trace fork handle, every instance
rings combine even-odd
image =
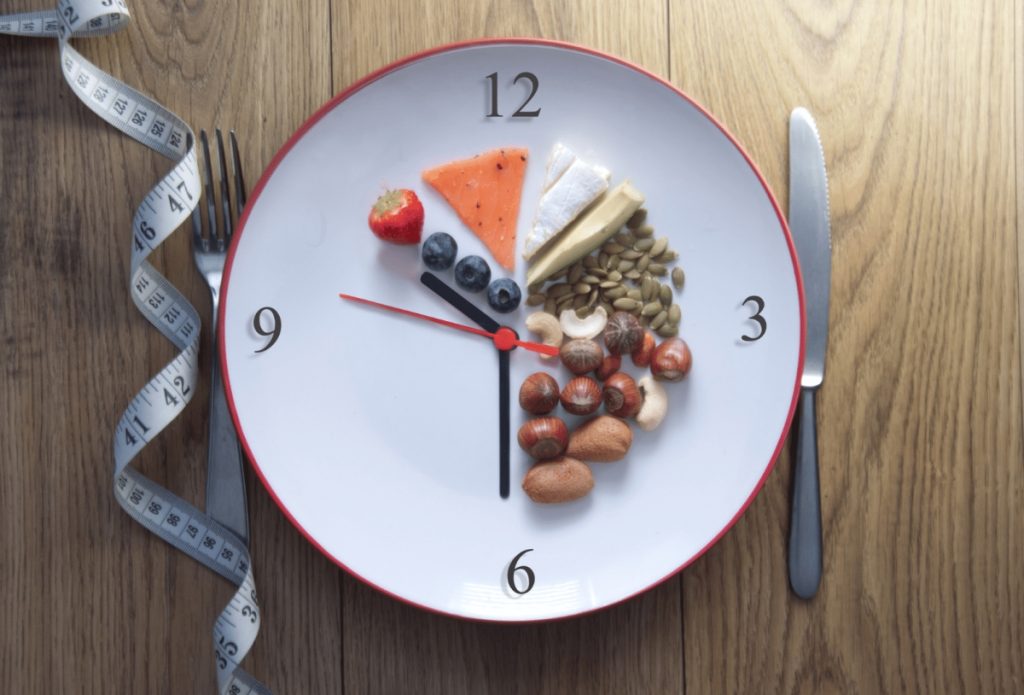
[[[213,518],[236,533],[244,543],[248,544],[248,524],[244,477],[243,455],[228,408],[214,335],[210,390],[209,441],[206,492],[206,511]]]
[[[815,595],[820,583],[822,571],[822,544],[815,405],[816,390],[802,389],[799,404],[800,413],[797,436],[796,458],[791,515],[788,561],[790,582],[794,592],[799,598],[810,599]]]

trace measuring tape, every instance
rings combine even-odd
[[[139,473],[129,465],[135,455],[175,418],[192,399],[197,381],[200,322],[196,310],[174,286],[145,259],[188,218],[199,202],[201,187],[192,131],[184,121],[151,99],[94,66],[67,43],[73,37],[100,36],[119,30],[130,18],[125,0],[59,0],[57,9],[0,16],[0,33],[40,37],[58,37],[62,73],[76,95],[102,119],[151,149],[178,163],[145,197],[132,220],[131,295],[136,307],[180,352],[130,402],[117,425],[114,437],[114,496],[129,515],[159,537],[237,585],[237,591],[216,620],[213,631],[218,690],[221,695],[270,695],[270,690],[239,667],[259,632],[260,616],[250,557],[244,541],[184,500]]]

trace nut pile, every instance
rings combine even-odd
[[[667,237],[654,238],[654,228],[646,223],[646,210],[641,208],[627,222],[625,228],[605,243],[600,249],[553,275],[548,281],[529,288],[527,306],[540,307],[547,313],[557,317],[567,310],[574,310],[579,318],[585,318],[598,308],[603,308],[607,315],[619,310],[631,314],[661,337],[672,337],[678,335],[681,313],[679,305],[674,302],[674,292],[682,289],[686,278],[680,266],[670,267],[678,258],[678,253],[669,248]]]
[[[599,306],[587,322],[582,322],[571,308],[564,310],[560,321],[542,311],[532,315],[526,322],[546,343],[560,346],[560,361],[572,374],[561,387],[555,377],[543,371],[532,374],[520,385],[519,405],[534,417],[521,426],[518,435],[519,446],[536,461],[524,479],[523,488],[533,501],[547,503],[567,502],[587,494],[593,487],[592,473],[585,462],[615,462],[626,456],[634,438],[628,421],[634,421],[644,432],[656,429],[665,418],[669,401],[662,383],[682,381],[691,369],[692,356],[685,340],[671,335],[659,343],[650,329],[644,329],[638,316],[620,309],[604,319],[605,309]],[[560,406],[567,414],[591,417],[573,430],[553,412]],[[627,356],[639,369],[650,371],[637,380],[621,368]],[[597,414],[603,405],[606,414]]]

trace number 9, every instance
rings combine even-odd
[[[281,328],[281,318],[279,313],[272,307],[267,306],[261,308],[255,313],[252,324],[254,330],[258,335],[265,336],[270,336],[270,340],[263,348],[255,350],[255,354],[264,352],[274,345],[280,336]],[[270,330],[265,330],[262,325],[262,317],[265,312],[270,312],[272,319]]]

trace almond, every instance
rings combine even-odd
[[[585,461],[600,462],[612,462],[620,460],[627,454],[632,443],[633,435],[629,425],[624,421],[615,417],[603,415],[589,420],[579,427],[571,434],[566,455]]]
[[[559,503],[574,500],[584,496],[590,492],[594,484],[591,470],[585,463],[573,458],[563,456],[558,458],[537,463],[529,470],[523,480],[522,487],[531,500],[540,503]]]

